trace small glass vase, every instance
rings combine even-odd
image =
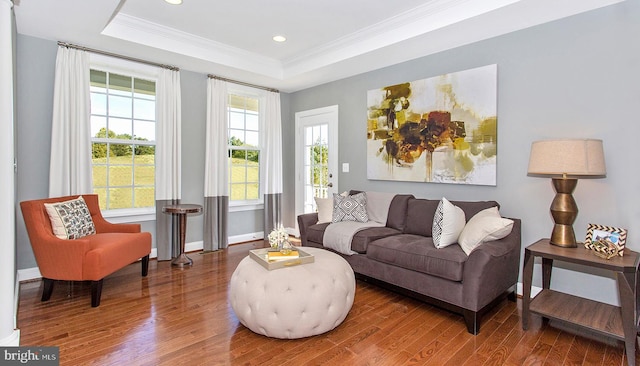
[[[282,239],[284,240],[280,241],[279,246],[278,245],[279,250],[283,255],[287,255],[290,254],[293,248],[292,244],[286,239]]]
[[[279,251],[280,247],[280,243],[276,241],[275,242],[271,242],[269,243],[270,247],[269,246],[269,251]]]

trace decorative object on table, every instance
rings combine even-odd
[[[272,249],[276,250],[280,250],[285,241],[289,242],[288,241],[288,234],[282,225],[279,225],[276,229],[272,230],[268,236],[269,243]]]
[[[563,247],[577,247],[573,225],[578,213],[578,208],[572,194],[577,184],[577,178],[601,178],[606,175],[606,171],[602,140],[590,139],[560,139],[538,141],[532,142],[528,171],[529,176],[551,177],[556,193],[551,205],[550,209],[554,222],[554,226],[550,240],[551,244]]]
[[[494,64],[371,90],[367,92],[367,179],[485,185],[496,186],[497,118],[497,65]]]
[[[587,249],[593,250],[596,255],[606,259],[609,259],[615,256],[623,256],[627,234],[627,230],[625,229],[614,227],[595,224],[588,224],[586,239],[584,244]]]
[[[281,241],[279,245],[279,252],[283,255],[287,256],[288,255],[292,252],[293,248],[293,246],[289,240],[287,239],[285,239]]]
[[[301,256],[299,256],[299,252],[296,250],[290,250],[289,253],[284,253],[280,251],[275,252],[271,251],[267,253],[267,260],[271,262],[274,261],[278,261],[292,259],[297,259]]]
[[[270,260],[270,256],[279,255],[283,255],[278,251],[273,251],[269,248],[262,248],[249,251],[249,256],[267,270],[271,270],[288,267],[314,262],[314,256],[300,248],[295,251],[298,252],[298,258],[290,258],[279,260]]]

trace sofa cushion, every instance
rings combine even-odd
[[[436,209],[440,200],[418,199],[413,198],[408,200],[406,224],[403,233],[419,235],[427,237],[432,237],[432,225]]]
[[[450,202],[445,198],[443,197],[436,210],[432,226],[432,236],[434,244],[437,248],[443,248],[457,242],[460,234],[464,228],[466,221],[464,211]]]
[[[323,238],[324,232],[326,228],[330,223],[317,223],[319,224],[312,225],[307,228],[307,240],[313,242],[319,243],[323,243]]]
[[[464,211],[467,221],[467,222],[475,215],[479,212],[488,208],[495,207],[500,208],[499,204],[495,201],[451,201],[451,203],[459,207]]]
[[[367,203],[367,198],[365,193],[361,193],[354,195],[350,195],[346,197],[336,194],[333,195],[334,210],[333,211],[333,222],[351,221],[360,222],[365,222],[369,221],[366,207]]]
[[[383,192],[367,191],[366,194],[367,203],[366,205],[367,213],[369,220],[385,225],[387,221],[390,206],[395,194]]]
[[[369,243],[373,242],[373,241],[393,235],[401,234],[401,231],[392,228],[384,227],[375,227],[362,230],[356,233],[353,238],[351,244],[351,250],[352,250],[358,253],[366,253]]]
[[[424,273],[453,281],[461,281],[463,276],[464,265],[468,257],[458,245],[453,245],[440,249],[435,247],[431,238],[410,234],[401,234],[377,240],[373,242],[369,243],[366,256],[370,259],[415,271]]]
[[[388,211],[386,226],[400,231],[402,232],[406,225],[406,221],[408,204],[409,200],[414,198],[414,196],[409,194],[398,194],[392,200]]]

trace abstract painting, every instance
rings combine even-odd
[[[497,64],[480,67],[420,80],[369,90],[367,94],[368,119],[367,124],[367,179],[483,185],[496,185],[497,121]]]

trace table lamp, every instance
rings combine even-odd
[[[577,184],[577,178],[601,178],[606,175],[606,171],[602,140],[590,139],[560,139],[536,141],[532,143],[528,171],[529,176],[551,177],[556,194],[552,202],[550,210],[554,221],[554,225],[550,240],[551,244],[563,247],[577,247],[573,225],[578,213],[578,208],[572,194]]]

